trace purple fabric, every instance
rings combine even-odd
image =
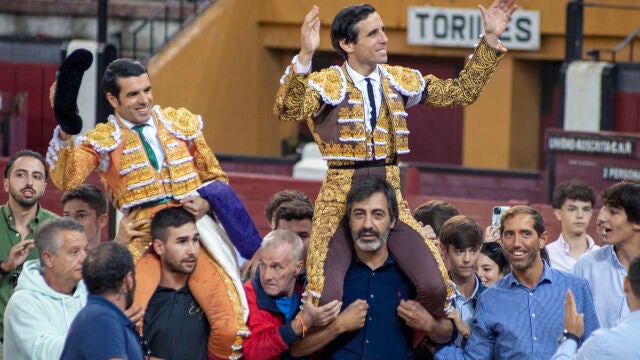
[[[261,243],[261,238],[253,222],[246,209],[232,188],[226,183],[219,181],[215,181],[207,185],[198,189],[198,193],[209,202],[211,208],[226,231],[231,241],[244,258],[250,259],[258,249]]]

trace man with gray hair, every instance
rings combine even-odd
[[[134,324],[123,311],[132,305],[135,291],[135,269],[132,255],[126,247],[114,242],[108,242],[100,245],[90,251],[82,267],[82,273],[84,281],[89,292],[87,306],[78,313],[70,328],[61,358],[69,360],[74,359],[116,359],[143,360],[143,351]]]
[[[86,304],[87,291],[82,281],[82,266],[86,256],[87,240],[83,226],[73,219],[66,217],[46,221],[36,230],[35,243],[40,259],[25,262],[15,292],[9,301],[4,316],[4,359],[48,359],[59,358],[63,348],[66,334],[75,316]]]
[[[304,266],[304,247],[301,239],[297,234],[288,230],[274,230],[265,236],[258,254],[259,265],[255,276],[244,284],[250,311],[247,324],[251,333],[245,340],[243,346],[243,356],[248,359],[264,358],[265,359],[290,358],[289,350],[291,345],[305,336],[308,329],[318,326],[325,326],[336,318],[340,309],[341,302],[335,300],[320,307],[315,307],[309,296],[301,312],[303,282],[299,276]]]

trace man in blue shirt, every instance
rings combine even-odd
[[[575,296],[577,309],[584,314],[584,340],[599,327],[589,286],[584,279],[550,268],[548,264],[541,259],[540,250],[544,247],[547,236],[542,215],[534,209],[526,206],[514,206],[504,214],[501,221],[501,237],[505,251],[512,265],[512,272],[481,294],[478,300],[471,335],[464,349],[458,348],[452,344],[443,347],[436,352],[436,359],[549,359],[554,353],[558,346],[555,335],[563,332],[564,309],[561,302],[569,288]]]
[[[143,351],[133,322],[122,312],[131,306],[135,290],[135,270],[132,255],[126,247],[114,242],[109,242],[102,244],[90,251],[82,266],[83,279],[90,294],[87,299],[87,305],[78,314],[71,325],[62,354],[61,359],[118,359],[143,360]]]
[[[573,273],[588,280],[594,300],[598,320],[603,328],[611,328],[615,326],[618,320],[629,313],[629,309],[623,289],[623,280],[627,273],[627,269],[631,261],[635,256],[640,255],[640,184],[626,181],[609,186],[601,195],[603,205],[598,218],[598,230],[604,242],[608,245],[582,256],[574,266]]]
[[[600,329],[593,333],[591,337],[587,339],[577,352],[578,343],[575,339],[581,336],[584,328],[582,313],[578,315],[572,294],[568,292],[565,304],[565,327],[566,331],[560,339],[561,344],[552,360],[577,359],[597,359],[601,360],[640,359],[640,347],[636,344],[640,333],[640,256],[633,259],[630,265],[628,274],[624,280],[624,289],[631,312],[632,313],[619,321],[617,326],[611,329]]]
[[[478,297],[486,288],[482,283],[475,271],[477,266],[483,239],[483,231],[479,224],[469,216],[458,215],[451,218],[444,223],[440,232],[440,246],[449,267],[449,275],[456,286],[453,301],[454,309],[448,314],[448,318],[452,320],[458,332],[458,336],[454,342],[458,346],[463,347],[471,332],[470,328],[474,315]]]
[[[413,357],[413,329],[426,330],[419,326],[417,318],[428,312],[417,302],[412,300],[415,296],[415,289],[409,280],[400,270],[387,248],[387,238],[394,228],[398,215],[398,207],[395,191],[384,179],[369,177],[357,182],[347,196],[347,210],[348,226],[353,242],[353,259],[344,281],[343,309],[347,309],[351,304],[367,303],[368,309],[363,327],[340,335],[325,348],[323,358],[336,359],[408,359]],[[444,325],[440,332],[433,332],[435,338],[451,340],[452,330],[452,323],[444,318],[439,324]]]

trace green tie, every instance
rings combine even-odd
[[[143,128],[149,124],[140,124],[142,125],[137,125],[132,127],[132,131],[133,130],[138,133],[141,141],[149,159],[149,160],[154,168],[157,169],[159,168],[156,156],[151,146],[143,134]]]

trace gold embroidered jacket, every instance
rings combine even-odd
[[[217,160],[205,141],[202,132],[202,119],[183,108],[178,109],[155,106],[151,114],[157,126],[159,139],[166,156],[165,162],[158,171],[150,163],[138,134],[122,125],[116,117],[110,116],[107,123],[99,124],[84,136],[77,136],[66,144],[60,140],[57,126],[47,152],[47,158],[53,183],[63,191],[73,188],[82,183],[93,170],[97,171],[101,179],[111,190],[118,206],[123,209],[168,198],[181,199],[198,189],[204,182],[212,180],[228,181]]]
[[[325,160],[348,160],[359,161],[385,158],[409,152],[408,137],[409,132],[406,121],[405,105],[410,97],[420,97],[420,103],[437,107],[462,106],[473,103],[481,93],[504,53],[491,48],[483,39],[457,78],[442,80],[432,75],[422,76],[419,71],[399,66],[382,65],[378,66],[381,76],[383,99],[383,105],[378,123],[372,134],[366,130],[363,96],[355,87],[344,67],[335,66],[309,74],[296,74],[290,65],[283,77],[274,108],[275,115],[282,121],[307,121],[316,141]]]

